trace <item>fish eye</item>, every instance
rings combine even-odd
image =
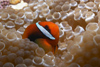
[[[51,32],[51,30],[50,30],[48,25],[45,25],[44,27],[50,34]]]

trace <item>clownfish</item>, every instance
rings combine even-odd
[[[59,28],[55,23],[51,22],[37,22],[36,24],[32,24],[30,25],[26,28],[24,33],[22,37],[23,39],[27,38],[31,41],[35,42],[36,43],[45,50],[46,53],[50,51],[51,51],[55,54],[57,52],[58,48],[59,34]]]

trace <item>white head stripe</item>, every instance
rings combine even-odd
[[[55,40],[55,36],[54,38],[45,28],[40,25],[39,26],[39,22],[37,22],[36,25],[38,28],[44,35],[52,40]]]

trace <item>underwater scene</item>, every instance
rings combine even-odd
[[[0,0],[0,67],[100,67],[100,10],[100,0]]]

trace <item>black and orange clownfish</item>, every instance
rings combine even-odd
[[[23,39],[27,38],[31,41],[35,42],[36,43],[45,50],[46,53],[50,51],[51,51],[55,54],[58,49],[58,45],[59,35],[59,28],[55,23],[51,22],[37,22],[36,24],[32,24],[27,27],[22,37]]]

